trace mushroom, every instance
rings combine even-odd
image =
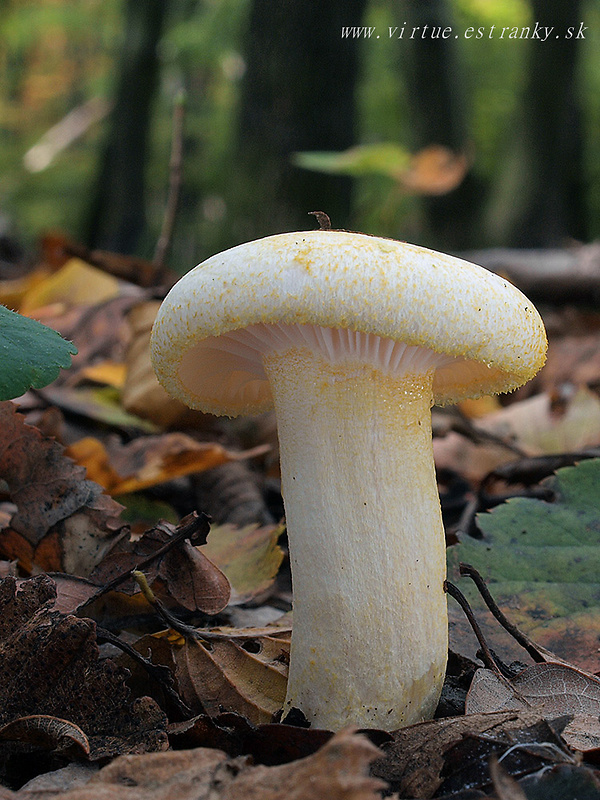
[[[543,366],[547,344],[543,323],[533,304],[508,281],[466,261],[406,243],[349,232],[318,230],[277,235],[238,246],[212,257],[185,275],[173,288],[160,308],[152,336],[152,357],[157,376],[168,392],[197,410],[231,416],[261,412],[275,406],[280,444],[281,474],[292,569],[294,616],[286,710],[297,706],[314,726],[337,730],[349,724],[391,730],[433,716],[445,676],[448,630],[445,592],[445,541],[432,452],[431,403],[450,403],[468,397],[513,390],[531,378]]]

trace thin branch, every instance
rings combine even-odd
[[[108,592],[113,591],[119,586],[134,576],[134,572],[142,570],[176,546],[184,540],[189,539],[194,544],[201,544],[205,542],[209,529],[209,518],[203,512],[199,515],[194,512],[183,519],[178,526],[176,531],[166,543],[148,556],[136,564],[133,568],[122,573],[104,585],[78,609],[79,611],[83,608]]]
[[[96,625],[96,637],[99,642],[109,643],[121,650],[142,667],[158,684],[184,718],[193,717],[193,712],[183,701],[175,690],[173,675],[168,667],[155,664],[117,636],[106,629]]]
[[[460,575],[470,577],[474,582],[481,596],[491,613],[502,626],[528,653],[535,662],[540,663],[548,661],[559,661],[560,659],[549,651],[537,645],[524,634],[520,629],[507,619],[496,603],[482,577],[478,571],[472,566],[468,564],[460,563],[459,567]]]
[[[182,180],[183,147],[184,129],[184,123],[186,107],[186,95],[182,89],[176,98],[173,113],[173,127],[171,153],[169,167],[169,185],[166,206],[161,231],[154,254],[153,262],[158,271],[164,271],[166,258],[172,240]]]

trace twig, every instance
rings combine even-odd
[[[486,667],[491,670],[504,682],[507,680],[500,670],[469,604],[467,600],[460,590],[453,584],[447,580],[443,583],[445,591],[458,602],[466,616],[480,645],[482,653],[482,659]]]
[[[137,582],[144,597],[162,618],[170,628],[174,630],[186,639],[198,641],[222,641],[227,640],[231,641],[240,640],[245,641],[255,638],[247,633],[226,633],[196,628],[185,623],[173,615],[156,596],[149,585],[143,572],[136,570],[132,574],[133,579]],[[274,628],[273,631],[278,633],[291,632],[291,628]]]
[[[332,227],[330,218],[325,212],[321,211],[312,211],[307,214],[315,216],[318,222],[320,230],[331,230]]]
[[[166,206],[161,230],[154,254],[153,263],[159,273],[164,270],[166,258],[172,239],[182,179],[183,144],[185,112],[186,108],[186,93],[181,89],[176,98],[173,113],[173,129],[170,162],[169,167],[169,183]]]
[[[194,512],[182,520],[178,526],[174,535],[162,546],[138,563],[132,569],[127,570],[99,588],[97,592],[77,609],[80,610],[103,595],[114,590],[120,585],[133,577],[134,572],[142,570],[176,546],[184,540],[189,539],[196,544],[203,544],[210,529],[209,520],[207,514]]]
[[[174,679],[172,674],[168,667],[155,664],[151,661],[143,656],[130,645],[119,638],[106,629],[96,625],[96,637],[99,642],[109,643],[121,650],[142,667],[148,674],[153,679],[157,682],[184,718],[188,718],[193,716],[193,712],[183,701],[173,686]]]
[[[535,662],[540,663],[550,660],[559,660],[556,656],[544,648],[539,647],[512,623],[506,617],[497,605],[481,575],[472,565],[460,563],[459,568],[460,575],[470,577],[474,582],[481,596],[491,613],[502,626],[528,653]]]

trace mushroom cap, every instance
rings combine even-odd
[[[315,231],[280,234],[243,244],[213,256],[186,274],[172,289],[161,306],[152,332],[152,360],[159,380],[168,392],[193,408],[217,414],[235,415],[265,411],[272,403],[270,388],[262,363],[262,354],[272,349],[288,347],[317,347],[325,357],[372,359],[385,371],[435,369],[433,381],[434,403],[443,404],[470,397],[513,390],[532,378],[544,364],[547,344],[543,322],[533,304],[506,279],[463,260],[411,244],[346,231]]]

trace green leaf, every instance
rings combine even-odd
[[[483,575],[494,598],[506,615],[535,641],[564,658],[594,671],[600,668],[598,633],[600,629],[600,459],[593,459],[560,470],[544,484],[553,490],[553,502],[527,498],[513,498],[488,513],[478,514],[477,522],[485,538],[463,537],[459,545],[448,549],[449,577],[457,583],[475,609],[482,610],[484,605],[469,579],[456,579],[459,561],[471,564]]]
[[[21,396],[30,388],[42,388],[56,379],[61,368],[68,368],[71,364],[71,356],[77,354],[77,349],[72,343],[65,340],[55,331],[33,319],[25,317],[0,305],[0,400],[6,400]]]
[[[379,174],[394,178],[398,178],[409,166],[411,157],[410,153],[400,145],[393,143],[378,143],[370,145],[359,145],[342,152],[298,152],[293,155],[292,161],[296,166],[315,171],[356,176]]]

